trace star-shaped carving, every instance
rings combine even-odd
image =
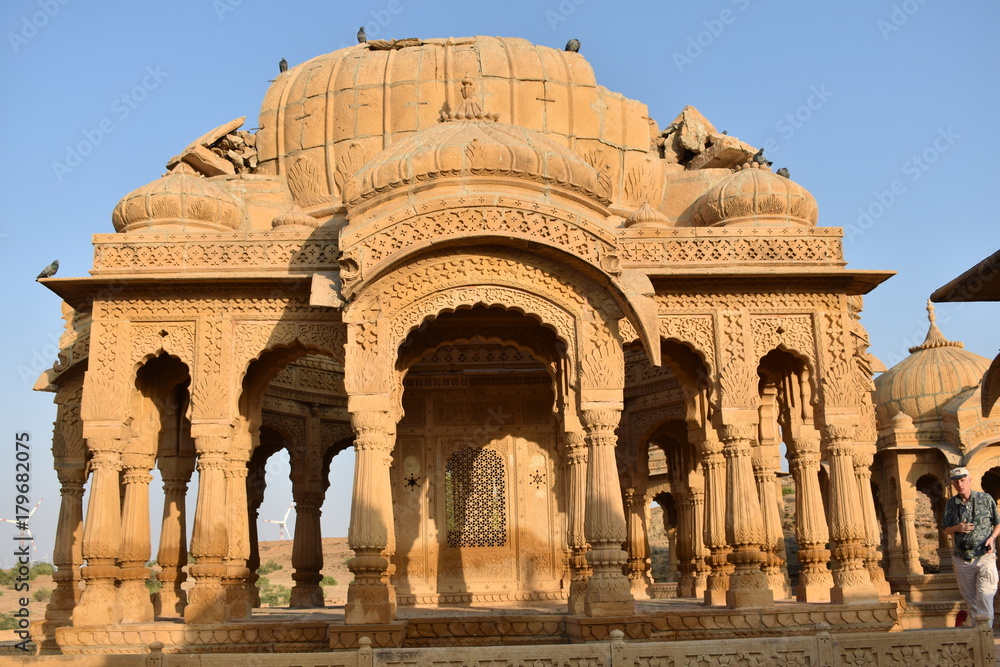
[[[537,470],[531,474],[531,483],[536,484],[536,489],[541,487],[545,480],[545,474],[541,471]]]
[[[407,488],[416,488],[420,479],[411,473],[409,477],[405,478]]]

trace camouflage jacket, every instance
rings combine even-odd
[[[952,534],[954,545],[954,554],[958,557],[967,560],[981,556],[987,552],[984,543],[992,532],[994,526],[1000,523],[1000,517],[995,501],[988,493],[972,490],[969,500],[964,503],[958,495],[951,497],[946,506],[942,524],[946,528],[965,522],[971,522],[976,526],[971,533],[957,533]]]

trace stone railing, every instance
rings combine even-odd
[[[33,665],[73,665],[77,667],[203,667],[243,667],[250,664],[260,667],[429,667],[439,665],[463,665],[473,667],[519,667],[538,664],[571,667],[669,667],[738,665],[835,667],[861,665],[892,665],[954,667],[996,664],[992,632],[985,622],[975,629],[962,628],[893,632],[832,634],[827,623],[817,623],[815,634],[806,636],[735,638],[718,641],[627,642],[621,629],[612,631],[609,640],[572,644],[504,646],[467,646],[420,648],[373,648],[369,636],[361,636],[356,649],[317,653],[271,653],[203,655],[163,653],[163,644],[153,641],[146,655],[86,655],[22,657],[16,664]]]

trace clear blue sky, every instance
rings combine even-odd
[[[662,128],[686,105],[694,105],[718,127],[756,146],[769,145],[768,155],[817,197],[821,225],[854,227],[844,249],[851,268],[896,270],[899,274],[867,297],[863,320],[872,337],[872,351],[890,366],[926,333],[925,300],[929,293],[1000,247],[995,207],[996,152],[991,142],[1000,107],[1000,4],[984,1],[949,3],[938,0],[849,0],[839,3],[739,0],[676,3],[581,0],[423,2],[400,0],[277,3],[249,0],[87,3],[80,0],[9,0],[0,7],[3,123],[7,158],[0,162],[0,269],[3,273],[3,355],[0,359],[0,435],[11,444],[16,431],[30,431],[34,439],[34,498],[45,496],[34,525],[41,555],[51,553],[59,490],[48,453],[55,410],[49,394],[30,392],[35,377],[51,362],[62,325],[57,297],[32,281],[41,268],[58,257],[62,276],[85,276],[92,263],[91,234],[112,231],[110,213],[121,196],[162,174],[165,161],[207,130],[243,114],[254,128],[260,102],[282,56],[294,64],[353,43],[358,26],[366,23],[371,38],[504,35],[558,48],[576,37],[602,85],[644,102]],[[993,358],[1000,343],[1000,304],[940,305],[938,322],[947,337],[964,341],[968,350]],[[340,456],[343,472],[337,472],[324,513],[326,535],[346,535],[351,461]],[[280,519],[291,500],[286,467],[275,461],[273,483],[261,516]],[[0,516],[12,514],[13,447],[0,447]],[[52,166],[67,161],[67,146],[93,142],[93,151],[68,171]],[[0,540],[13,528],[0,523]]]

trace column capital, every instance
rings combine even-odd
[[[758,433],[758,425],[754,422],[742,422],[740,423],[724,423],[719,426],[718,431],[723,442],[727,445],[736,441],[756,441]]]

